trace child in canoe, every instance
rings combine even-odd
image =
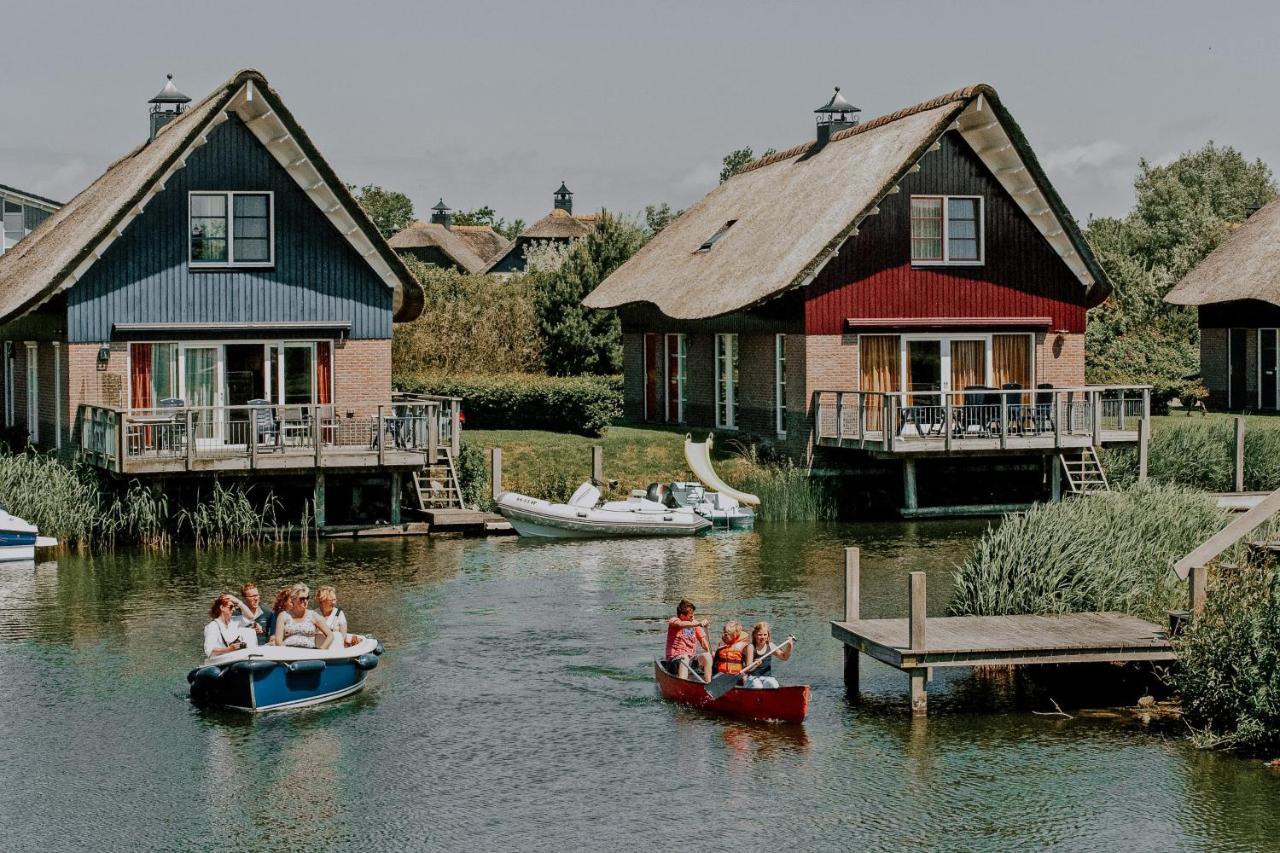
[[[709,682],[712,675],[712,659],[705,631],[709,620],[694,620],[695,606],[688,599],[682,599],[677,606],[677,614],[668,620],[665,650],[665,660],[669,670],[682,679],[689,679],[691,666],[700,666],[702,670],[702,681]]]
[[[795,637],[790,635],[781,647],[772,643],[770,625],[766,622],[760,622],[753,627],[751,642],[747,644],[745,665],[742,670],[745,677],[743,686],[753,689],[779,688],[779,682],[772,676],[771,665],[774,660],[789,660],[795,646]]]
[[[736,621],[728,621],[723,628],[721,641],[714,654],[714,672],[718,675],[722,674],[737,675],[743,671],[749,643],[741,624]]]

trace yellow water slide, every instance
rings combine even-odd
[[[728,485],[717,475],[712,466],[711,457],[713,442],[713,435],[709,433],[706,442],[700,444],[693,442],[690,435],[686,435],[684,446],[685,457],[693,474],[706,488],[734,499],[740,504],[748,506],[757,506],[761,503],[757,496],[737,490]]]

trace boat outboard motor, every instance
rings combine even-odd
[[[664,498],[664,490],[661,484],[655,482],[648,485],[645,496],[647,500],[666,505]]]

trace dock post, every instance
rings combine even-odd
[[[595,483],[600,484],[604,483],[603,464],[603,446],[596,445],[591,447],[591,461],[592,479]]]
[[[390,477],[390,524],[395,525],[401,524],[402,482],[402,474],[399,469],[391,470]]]
[[[318,469],[315,475],[315,481],[313,495],[313,502],[315,527],[317,531],[323,530],[326,525],[325,500],[325,475],[323,471]]]
[[[492,497],[495,501],[499,499],[504,491],[502,481],[502,450],[499,446],[490,449],[491,469],[491,477]]]
[[[903,460],[904,494],[904,511],[913,512],[918,508],[917,483],[916,477],[915,460],[908,457]]]
[[[844,587],[845,595],[844,622],[851,622],[860,619],[860,550],[856,547],[846,547],[845,552],[845,564]],[[845,645],[843,677],[847,693],[856,696],[859,686],[859,652],[856,647]]]
[[[1188,577],[1190,607],[1192,618],[1198,616],[1203,609],[1207,592],[1208,566],[1203,564],[1191,567]]]
[[[1145,483],[1148,478],[1150,423],[1148,418],[1144,417],[1139,422],[1138,474],[1138,483]]]
[[[1235,416],[1234,421],[1234,491],[1243,493],[1245,484],[1244,457],[1245,435],[1245,422],[1243,416]]]
[[[923,571],[909,573],[909,591],[910,595],[909,614],[909,648],[913,650],[921,650],[925,648],[926,602],[926,575]],[[927,712],[927,692],[926,683],[930,673],[928,668],[921,667],[909,670],[911,707],[913,716],[924,716]]]

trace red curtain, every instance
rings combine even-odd
[[[332,383],[331,344],[327,341],[319,341],[317,345],[317,365],[316,369],[317,385],[317,402],[323,406],[332,403],[331,395]]]
[[[152,368],[152,345],[148,343],[136,343],[131,345],[130,368],[131,372],[130,385],[130,406],[134,409],[149,409],[153,407]]]

